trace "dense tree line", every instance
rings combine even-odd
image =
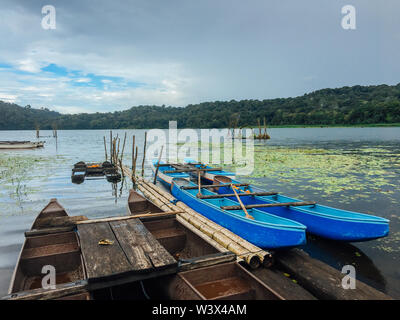
[[[376,86],[358,86],[319,90],[305,95],[293,98],[283,98],[263,100],[219,101],[189,105],[184,108],[160,106],[137,106],[121,112],[65,115],[43,108],[39,109],[34,109],[29,106],[22,107],[0,101],[0,130],[23,129],[34,129],[37,124],[42,129],[50,129],[56,124],[58,129],[160,128],[167,128],[169,120],[178,120],[178,127],[205,128],[218,128],[229,127],[232,116],[236,117],[238,127],[251,126],[256,126],[258,118],[266,118],[268,125],[347,125],[385,123],[400,123],[400,83],[395,86],[382,85]]]

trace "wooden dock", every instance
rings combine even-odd
[[[83,259],[87,274],[88,286],[90,290],[108,287],[145,279],[176,273],[178,269],[177,261],[167,252],[144,226],[142,222],[138,219],[127,219],[127,220],[93,223],[78,224],[77,229],[80,242]]]

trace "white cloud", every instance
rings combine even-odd
[[[7,102],[14,103],[16,100],[18,96],[16,95],[7,94],[3,93],[0,93],[0,100],[6,101]]]

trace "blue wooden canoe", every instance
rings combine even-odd
[[[344,241],[366,241],[387,236],[389,232],[389,220],[379,217],[367,214],[348,211],[317,204],[298,207],[291,206],[258,208],[259,210],[285,218],[293,220],[305,225],[310,233],[329,239]],[[283,195],[278,194],[267,196],[242,196],[240,197],[244,205],[301,202],[301,200],[296,199]],[[218,193],[223,194],[232,194],[232,190],[229,183],[240,183],[239,181],[226,177],[217,177],[220,183],[229,185],[225,187],[218,188]],[[264,192],[266,191],[250,186],[246,187],[241,187],[239,192]],[[238,205],[236,197],[227,197],[232,201]]]
[[[255,218],[254,220],[247,218],[242,210],[221,210],[221,206],[235,205],[235,202],[227,198],[213,199],[201,199],[197,197],[198,189],[185,189],[182,187],[192,186],[196,186],[196,184],[186,179],[174,178],[172,186],[172,193],[174,197],[183,202],[207,218],[224,227],[250,242],[262,248],[274,248],[291,247],[301,245],[306,242],[305,226],[297,222],[277,216],[255,209],[249,209],[248,213]],[[215,193],[203,188],[201,191],[203,195],[217,195]]]

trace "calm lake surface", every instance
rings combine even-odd
[[[254,174],[237,178],[253,183],[263,189],[278,191],[283,194],[304,200],[313,200],[323,204],[349,210],[373,214],[390,219],[390,234],[387,238],[359,243],[342,243],[309,237],[305,251],[340,270],[344,264],[354,264],[358,278],[396,298],[400,299],[400,216],[399,212],[400,194],[400,128],[276,128],[268,130],[272,140],[255,143],[256,164]],[[29,230],[35,217],[52,198],[57,198],[70,215],[83,215],[93,218],[126,214],[127,196],[132,184],[129,180],[116,184],[108,183],[105,179],[87,180],[79,185],[71,183],[71,171],[73,164],[79,161],[92,162],[104,161],[103,135],[109,141],[109,130],[58,131],[58,139],[53,138],[51,131],[40,131],[40,140],[46,141],[45,147],[37,150],[0,151],[0,297],[7,293],[9,282],[24,239],[24,231]],[[131,162],[132,136],[136,135],[136,143],[139,147],[138,167],[141,168],[145,130],[113,130],[113,134],[122,138],[127,131],[124,161],[129,166]],[[0,131],[0,140],[36,140],[35,131]],[[151,177],[150,158],[145,163],[145,176]]]

